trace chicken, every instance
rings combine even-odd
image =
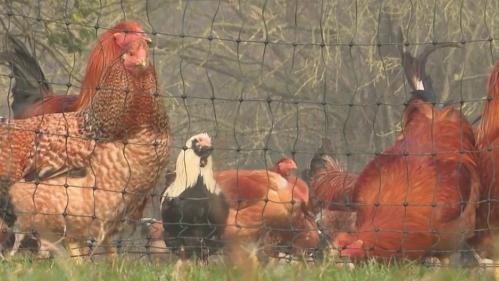
[[[74,124],[80,127],[93,125],[93,128],[88,128],[86,137],[107,137],[100,132],[89,132],[98,130],[115,129],[123,131],[124,126],[115,121],[125,121],[118,118],[123,112],[124,106],[115,106],[116,117],[106,112],[105,101],[91,101],[95,98],[102,99],[114,98],[113,89],[105,89],[106,85],[103,81],[123,80],[123,70],[112,74],[111,67],[118,68],[116,59],[120,57],[128,75],[142,71],[147,68],[146,63],[147,58],[148,46],[138,46],[144,42],[148,45],[150,41],[143,33],[139,25],[134,22],[123,22],[101,36],[97,45],[91,53],[84,81],[84,85],[78,98],[79,118]],[[0,176],[6,181],[15,181],[24,176],[33,177],[39,168],[33,166],[33,159],[38,157],[29,153],[32,149],[32,144],[36,139],[36,144],[40,153],[45,149],[58,151],[52,160],[59,163],[40,163],[43,159],[37,159],[37,166],[47,169],[57,169],[65,162],[72,162],[72,159],[62,159],[61,155],[66,153],[66,144],[63,137],[58,137],[59,141],[44,148],[44,142],[49,124],[54,125],[53,132],[60,132],[60,136],[64,136],[70,131],[64,115],[56,115],[14,121],[10,120],[3,122],[0,128],[4,142],[0,146],[0,160],[10,165],[0,165]],[[28,88],[32,92],[50,90],[45,82],[35,89],[33,78],[44,77],[42,72],[37,73],[36,69],[40,70],[35,61],[34,72],[30,79],[25,79],[27,71],[24,66],[35,59],[24,58],[29,55],[21,43],[15,40],[10,40],[19,56],[15,57],[15,61],[24,63],[13,63],[14,75],[20,79],[13,88],[13,96],[19,97],[18,108],[22,102],[23,96]],[[25,108],[43,108],[42,103],[37,103],[30,106],[25,104]],[[122,94],[122,101],[132,101]],[[75,163],[83,160],[78,157],[73,157]],[[139,32],[127,31],[134,26]],[[124,83],[122,88],[126,91],[129,86]],[[43,174],[55,171],[44,171],[40,176],[46,176]],[[21,111],[14,115],[24,115]],[[116,99],[116,105],[118,105],[120,101]],[[26,168],[32,166],[33,171]],[[126,31],[119,31],[119,29],[126,29]],[[113,123],[106,119],[113,119]],[[97,91],[102,92],[96,96]],[[104,106],[99,107],[99,102]],[[104,127],[102,123],[106,123]]]
[[[308,173],[310,179],[312,210],[316,215],[318,224],[330,243],[334,242],[338,233],[343,232],[354,232],[355,226],[356,214],[352,200],[353,189],[358,175],[345,171],[338,161],[331,156],[332,152],[330,140],[324,138],[322,146],[312,159]]]
[[[288,181],[288,183],[292,185],[292,189],[294,193],[298,193],[301,199],[303,198],[305,206],[309,204],[309,189],[306,183],[301,179],[293,175],[293,173],[298,167],[294,160],[287,157],[283,157],[277,162],[275,164],[271,171],[278,173]]]
[[[416,260],[428,256],[445,256],[462,247],[467,239],[474,235],[476,208],[479,197],[480,180],[478,174],[478,158],[475,152],[475,142],[472,127],[460,112],[451,107],[439,109],[424,100],[427,96],[421,79],[425,64],[420,64],[421,60],[415,59],[414,63],[418,66],[414,72],[407,66],[408,60],[403,60],[405,70],[409,71],[408,78],[415,91],[404,112],[403,131],[394,144],[372,160],[363,170],[356,181],[352,198],[357,207],[356,235],[341,234],[336,240],[336,245],[343,247],[341,254],[355,260],[373,257],[380,259],[403,258]],[[438,48],[431,46],[431,51]]]
[[[21,41],[8,34],[8,51],[0,53],[0,59],[11,64],[16,83],[12,91],[13,95],[12,107],[14,118],[19,119],[45,114],[77,111],[91,103],[89,98],[98,86],[106,71],[119,56],[126,54],[131,42],[142,39],[150,43],[151,39],[146,36],[140,24],[134,21],[123,21],[110,28],[99,37],[97,45],[91,53],[84,78],[81,87],[80,95],[56,95],[48,83],[40,66]],[[133,64],[133,60],[127,59]]]
[[[223,245],[221,238],[224,230],[228,214],[228,207],[223,195],[217,185],[213,175],[212,160],[212,146],[210,137],[206,134],[198,134],[188,139],[183,150],[179,153],[176,164],[176,177],[174,182],[167,188],[162,196],[161,205],[161,211],[164,228],[164,238],[166,246],[179,256],[183,261],[194,256],[203,261],[207,261],[208,256],[217,252]]]
[[[308,194],[299,188],[296,184],[296,180],[289,181],[277,173],[266,170],[225,170],[215,174],[215,179],[220,186],[230,207],[224,239],[228,241],[228,253],[234,259],[238,259],[244,247],[249,243],[264,244],[264,251],[273,256],[276,252],[286,252],[294,254],[316,248],[319,243],[319,235],[313,219],[302,205],[308,203]],[[305,186],[305,191],[309,189]]]
[[[106,68],[112,64],[116,57],[122,55],[126,55],[126,51],[130,48],[130,44],[138,39],[142,39],[151,44],[151,40],[147,37],[138,23],[134,21],[125,21],[119,23],[101,35],[97,46],[91,54],[80,96],[72,95],[55,95],[46,80],[42,70],[35,58],[29,52],[22,42],[9,34],[8,39],[9,51],[0,53],[0,59],[11,63],[16,82],[12,90],[13,96],[13,100],[12,107],[15,118],[25,118],[42,114],[77,111],[81,105],[81,98],[91,92],[87,89],[93,89],[97,87],[98,79],[104,75]],[[148,201],[146,196],[140,206],[126,221],[131,227],[130,233],[134,233],[137,222],[142,217],[143,211]],[[126,61],[132,62],[132,69],[135,62],[129,57]]]
[[[496,176],[499,170],[499,165],[496,164],[496,160],[499,159],[499,151],[495,148],[499,142],[499,60],[498,60],[490,76],[488,87],[488,96],[483,110],[482,117],[476,131],[477,145],[479,152],[480,179],[482,184],[479,208],[477,212],[477,236],[470,242],[476,246],[483,257],[492,258],[496,260],[499,256],[499,231],[497,230],[499,225],[499,206],[495,201],[499,196],[499,181],[496,180]]]
[[[167,252],[167,249],[163,239],[164,235],[164,227],[162,221],[152,218],[142,218],[140,222],[141,236],[146,238],[146,244],[144,245],[145,251],[146,256],[151,260],[158,260],[162,257],[164,257]]]
[[[54,242],[62,239],[69,250],[76,249],[72,254],[86,254],[80,251],[85,240],[96,241],[96,246],[103,245],[110,252],[110,238],[121,231],[122,220],[137,209],[148,193],[155,185],[166,167],[169,141],[169,127],[166,112],[159,97],[155,71],[148,58],[148,40],[141,36],[126,45],[126,52],[118,55],[112,64],[104,71],[97,90],[82,90],[80,101],[89,103],[76,113],[50,114],[19,120],[10,120],[0,127],[0,173],[3,183],[0,189],[0,207],[7,211],[0,217],[20,235],[19,240],[16,233],[16,243],[21,240],[23,233],[33,233],[41,239]],[[108,54],[98,51],[91,60],[98,61]],[[116,41],[123,43],[124,32],[112,36]]]
[[[345,171],[337,161],[331,156],[325,152],[326,148],[328,145],[328,141],[324,140],[323,142],[323,146],[314,156],[310,165],[310,182],[312,195],[315,209],[324,209],[346,211],[351,211],[354,207],[352,204],[352,198],[353,188],[357,178],[355,174]]]
[[[320,238],[316,223],[314,222],[313,215],[310,210],[309,201],[310,201],[308,185],[301,179],[293,175],[294,171],[298,169],[298,167],[295,161],[287,157],[284,157],[277,161],[271,170],[272,171],[278,173],[287,180],[293,194],[298,194],[299,198],[303,199],[301,203],[301,212],[294,212],[292,220],[293,222],[293,227],[297,228],[299,231],[293,230],[294,231],[285,230],[283,231],[275,230],[265,237],[269,238],[264,246],[272,256],[276,256],[280,253],[277,251],[284,249],[285,252],[297,253],[296,249],[316,249],[318,246]],[[301,229],[306,231],[300,232]]]

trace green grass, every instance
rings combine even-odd
[[[352,270],[338,268],[334,263],[326,263],[318,265],[307,265],[302,263],[288,264],[280,264],[270,263],[264,266],[257,266],[252,269],[250,264],[245,268],[237,268],[221,264],[213,264],[206,266],[201,266],[190,264],[184,265],[175,277],[175,265],[170,263],[153,263],[118,259],[113,262],[85,262],[78,264],[73,261],[59,259],[46,261],[8,261],[0,264],[0,280],[13,281],[27,280],[25,281],[66,280],[76,281],[83,280],[104,280],[108,281],[119,280],[187,280],[191,281],[202,280],[277,280],[281,281],[296,280],[398,280],[494,280],[492,273],[479,269],[459,269],[428,267],[411,263],[405,263],[397,265],[385,265],[373,263],[358,265]]]

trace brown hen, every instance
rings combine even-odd
[[[232,257],[237,258],[243,247],[251,243],[258,245],[263,241],[266,254],[274,255],[278,252],[287,252],[293,254],[297,254],[307,250],[316,248],[319,243],[319,235],[312,217],[311,218],[302,206],[308,202],[308,197],[302,197],[305,193],[298,189],[295,182],[289,182],[280,175],[274,172],[265,170],[226,170],[215,174],[215,178],[229,204],[229,215],[224,235],[229,244],[229,253]],[[272,247],[277,245],[278,249]]]

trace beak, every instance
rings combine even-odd
[[[152,43],[152,39],[146,35],[144,33],[143,39],[144,37],[144,40],[148,43],[146,44],[151,44]]]
[[[205,146],[201,145],[198,150],[198,154],[202,157],[208,157],[211,153],[213,151],[213,147],[211,146]]]
[[[144,67],[144,69],[147,65],[147,60],[145,59],[140,59],[137,63],[136,65],[142,67]]]
[[[199,145],[201,146],[196,146],[195,151],[195,152],[200,158],[200,167],[204,167],[206,166],[208,162],[208,158],[209,158],[213,149],[213,147],[211,146],[203,146]]]

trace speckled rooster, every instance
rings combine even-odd
[[[138,23],[129,21],[119,24],[102,35],[96,47],[92,52],[83,85],[75,107],[75,112],[48,114],[17,120],[8,120],[0,125],[0,177],[2,181],[0,188],[0,216],[7,225],[16,231],[16,244],[20,242],[24,233],[34,233],[38,238],[54,242],[61,240],[73,254],[82,254],[82,242],[93,241],[109,249],[111,237],[121,231],[122,220],[139,208],[148,192],[153,188],[165,169],[168,154],[169,128],[166,112],[159,98],[154,68],[149,62],[149,40]]]

